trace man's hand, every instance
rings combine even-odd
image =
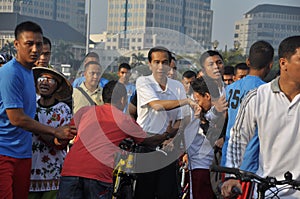
[[[201,113],[202,109],[196,102],[189,98],[188,101],[189,99],[188,103],[189,101],[189,106],[193,109],[194,113],[195,118],[196,117],[199,117],[200,113]]]
[[[240,188],[238,189],[242,190],[242,187],[239,181],[234,179],[230,179],[226,181],[225,181],[222,186],[221,188],[221,192],[222,196],[226,198],[227,197],[233,196],[232,195],[232,188],[235,187]]]
[[[228,108],[228,102],[226,100],[225,96],[222,96],[216,100],[215,99],[212,103],[215,107],[216,110],[220,113],[221,113],[227,110]]]
[[[73,139],[76,134],[77,134],[77,130],[75,126],[73,125],[69,125],[65,126],[62,126],[55,129],[55,134],[54,132],[55,137],[57,137],[59,139],[66,140],[64,139],[69,139],[69,140]]]
[[[172,138],[168,140],[165,140],[162,144],[162,150],[166,151],[167,152],[173,151],[174,147],[173,138]]]
[[[224,138],[222,137],[220,138],[217,140],[216,139],[215,146],[216,146],[220,148],[222,148],[224,143]]]
[[[168,133],[169,137],[172,138],[176,136],[174,135],[176,135],[179,128],[178,123],[177,125],[176,121],[173,127],[173,121],[169,121],[168,128],[167,126],[166,133]]]

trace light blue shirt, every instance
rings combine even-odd
[[[22,108],[25,114],[33,119],[36,111],[36,96],[34,79],[32,70],[23,67],[15,58],[0,68],[0,154],[3,155],[15,158],[31,158],[32,154],[32,134],[29,132],[19,127],[13,126],[10,122],[5,109],[16,108]]]

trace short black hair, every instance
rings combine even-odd
[[[119,104],[122,97],[127,97],[127,92],[125,86],[121,83],[115,80],[110,80],[104,87],[102,93],[102,98],[104,103]]]
[[[236,69],[232,66],[228,65],[224,67],[224,75],[234,75],[234,70]]]
[[[168,59],[169,63],[171,63],[172,57],[172,53],[166,48],[162,46],[157,46],[152,48],[151,48],[148,53],[148,60],[151,64],[152,58],[152,53],[155,52],[166,52],[168,55]]]
[[[271,44],[265,41],[261,40],[259,40],[252,44],[250,48],[249,55],[248,59],[250,63],[249,67],[253,68],[254,69],[259,70],[264,68],[269,67],[270,63],[272,63],[274,55],[274,49]]]
[[[52,45],[50,39],[44,36],[43,37],[43,45],[48,44],[49,44],[50,48],[51,51]]]
[[[190,78],[195,77],[195,79],[197,75],[194,71],[188,70],[189,71],[185,71],[182,76],[182,78]]]
[[[200,64],[204,69],[204,63],[207,58],[213,56],[218,55],[221,59],[223,62],[223,58],[221,54],[217,51],[211,50],[209,50],[205,52],[200,56],[199,62],[200,60]]]
[[[203,96],[207,93],[210,94],[208,87],[203,77],[199,77],[201,78],[197,78],[195,81],[191,82],[191,86],[194,92],[196,92],[202,96]]]
[[[210,94],[213,98],[217,98],[220,97],[219,90],[218,91],[218,86],[214,80],[210,78],[202,77],[195,79],[191,84],[193,91],[196,92],[201,95],[204,96],[206,92],[207,93]]]
[[[27,31],[37,33],[41,33],[43,36],[43,32],[41,27],[37,24],[33,22],[29,21],[24,21],[26,22],[23,22],[17,25],[14,32],[15,38],[16,39],[18,39],[19,35],[23,32]]]
[[[298,34],[297,36],[293,36],[285,38],[283,41],[282,40],[279,46],[278,53],[279,58],[283,58],[290,59],[290,57],[296,53],[296,49],[300,48],[300,37]]]
[[[88,62],[84,65],[84,69],[86,70],[89,66],[90,65],[95,64],[93,65],[98,65],[102,71],[102,68],[99,62],[95,61],[90,61]]]
[[[129,64],[127,63],[121,63],[119,66],[118,71],[122,70],[121,69],[121,68],[125,68],[129,70],[131,70],[131,68]]]
[[[243,70],[250,70],[250,69],[246,63],[245,62],[241,62],[241,63],[236,64],[234,68],[234,73],[235,75],[238,69]]]

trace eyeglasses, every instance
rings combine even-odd
[[[36,80],[40,83],[44,81],[47,81],[48,83],[53,85],[54,84],[56,83],[56,80],[52,78],[46,77],[40,77]]]

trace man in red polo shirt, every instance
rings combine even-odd
[[[68,199],[69,198],[95,198],[111,198],[111,191],[113,180],[114,154],[120,150],[118,146],[123,139],[130,137],[134,139],[136,143],[142,143],[146,145],[157,145],[176,134],[177,129],[169,128],[164,134],[146,138],[146,134],[132,118],[122,112],[127,102],[127,93],[124,85],[115,81],[111,81],[105,85],[102,94],[104,105],[98,106],[90,106],[82,108],[75,114],[74,119],[76,125],[78,129],[78,134],[77,139],[65,159],[61,175],[62,177],[58,194],[58,198]]]

